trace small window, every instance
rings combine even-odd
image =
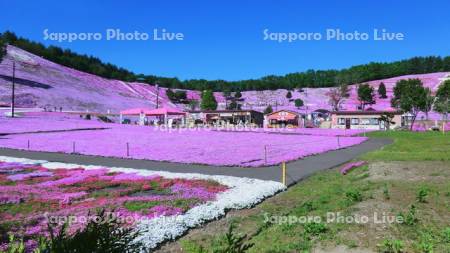
[[[354,125],[359,125],[359,119],[357,118],[352,118],[351,120],[351,124]]]
[[[370,125],[370,119],[366,118],[362,119],[360,121],[361,126],[362,125]]]
[[[338,118],[338,124],[341,125],[345,125],[345,118]]]

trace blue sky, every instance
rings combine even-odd
[[[80,53],[90,54],[138,73],[151,74],[170,77],[236,80],[260,77],[271,74],[283,74],[311,69],[343,68],[372,61],[392,61],[417,56],[438,55],[445,56],[450,55],[450,1],[363,1],[359,0],[337,1],[260,0],[250,1],[158,1],[66,1],[42,1],[0,0],[0,31],[10,30],[19,35],[48,45],[52,44],[73,50]],[[152,34],[154,29],[165,29],[171,32],[180,32],[184,34],[184,41],[86,41],[65,42],[45,41],[43,31],[48,28],[50,32],[98,32],[104,34],[107,28],[120,29],[124,32],[140,31]],[[325,29],[339,29],[344,32],[367,32],[372,37],[373,29],[384,29],[390,32],[402,32],[406,38],[402,41],[375,41],[371,38],[366,41],[339,41],[331,40],[283,42],[264,40],[263,30],[268,28],[270,32],[314,32],[325,34]]]

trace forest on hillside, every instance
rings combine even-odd
[[[54,46],[46,46],[40,43],[16,36],[13,32],[7,31],[0,35],[0,43],[13,45],[34,54],[42,57],[50,61],[75,69],[110,79],[116,79],[126,81],[135,81],[153,84],[159,84],[160,86],[175,89],[226,91],[264,90],[287,89],[309,87],[313,88],[338,86],[344,84],[351,84],[365,82],[371,80],[381,79],[410,74],[419,74],[446,71],[450,71],[450,56],[442,57],[437,56],[415,57],[409,59],[387,63],[381,63],[373,62],[339,70],[309,70],[302,72],[292,73],[280,76],[276,75],[271,75],[256,79],[234,81],[197,79],[181,80],[174,78],[163,77],[152,75],[138,74],[110,63],[106,63],[102,61],[97,57],[79,54],[68,49],[64,49]],[[2,53],[0,48],[0,58]]]

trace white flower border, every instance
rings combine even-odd
[[[148,220],[139,221],[136,228],[143,232],[138,240],[150,249],[154,248],[164,241],[172,240],[180,236],[188,230],[202,224],[202,223],[216,219],[224,215],[227,210],[232,209],[237,209],[248,208],[277,193],[287,188],[279,182],[229,176],[210,175],[206,175],[195,173],[176,173],[161,171],[147,170],[117,167],[108,167],[107,169],[118,172],[135,173],[142,175],[150,175],[157,174],[167,178],[175,178],[196,179],[213,180],[229,187],[230,189],[217,195],[216,200],[199,205],[189,210],[185,214],[170,217],[162,216]],[[75,168],[82,167],[86,169],[94,169],[105,168],[104,166],[84,165],[54,162],[50,162],[43,160],[33,160],[29,159],[0,156],[0,161],[7,162],[15,162],[27,164],[40,164],[44,167],[49,169],[62,168]]]

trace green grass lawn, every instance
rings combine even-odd
[[[362,156],[362,158],[371,161],[428,161],[433,160],[450,161],[450,133],[443,134],[442,132],[420,132],[398,131],[390,131],[388,132],[377,132],[369,133],[368,136],[373,138],[377,138],[381,137],[386,138],[390,138],[394,140],[393,144],[387,146],[380,150],[374,151]]]
[[[371,133],[369,137],[388,137],[394,139],[394,143],[380,150],[363,155],[361,159],[369,161],[369,165],[363,166],[354,170],[345,176],[340,174],[338,168],[318,173],[251,209],[230,212],[227,217],[195,230],[175,243],[185,252],[199,253],[204,252],[226,252],[227,242],[225,235],[228,226],[232,223],[237,226],[236,231],[247,235],[246,242],[255,244],[247,252],[310,252],[319,246],[325,248],[325,252],[342,245],[346,249],[365,249],[374,252],[450,252],[450,195],[449,164],[450,136],[439,133],[378,132]],[[374,212],[383,212],[394,217],[402,217],[408,223],[398,224],[376,225],[352,223],[326,222],[330,212],[348,216],[366,215],[372,218]],[[387,170],[376,177],[372,167],[380,164],[387,164]],[[320,223],[298,221],[304,217],[321,217]],[[397,178],[390,174],[390,166],[397,171]],[[402,176],[403,170],[408,171],[409,178]]]

